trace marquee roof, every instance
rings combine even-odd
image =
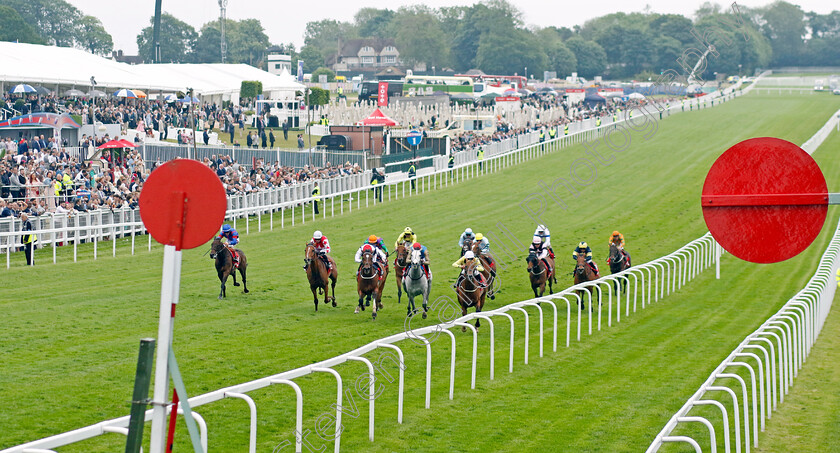
[[[185,91],[187,87],[194,88],[197,94],[206,95],[238,93],[242,80],[253,80],[262,82],[264,92],[302,90],[304,85],[297,83],[290,74],[275,75],[245,64],[154,64],[130,65],[94,55],[79,49],[9,42],[0,42],[0,81],[8,83],[20,83],[55,85],[72,85],[89,90],[91,75],[95,78],[98,88],[135,88],[151,91]]]

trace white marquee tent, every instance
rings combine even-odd
[[[109,93],[121,88],[135,88],[143,90],[150,95],[180,91],[192,88],[202,100],[216,102],[227,100],[238,102],[240,85],[243,80],[261,81],[266,98],[281,99],[293,97],[296,90],[304,90],[304,85],[298,83],[287,73],[275,75],[245,64],[158,64],[130,65],[94,55],[78,49],[8,42],[0,42],[0,90],[18,83],[36,84],[63,91],[70,88],[89,90],[91,86],[90,79],[94,77],[98,88]]]

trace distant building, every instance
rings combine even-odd
[[[267,51],[267,64],[269,73],[277,75],[281,74],[284,68],[288,73],[292,74],[291,61],[291,56],[285,52],[284,48],[277,46],[271,46]]]
[[[130,64],[143,64],[143,58],[138,55],[124,55],[123,50],[112,51],[112,59],[118,62]]]
[[[337,55],[326,63],[331,64],[334,71],[339,72],[351,71],[359,69],[370,68],[382,68],[392,66],[401,66],[400,54],[396,47],[395,39],[386,38],[366,38],[349,40],[341,43],[341,47]]]

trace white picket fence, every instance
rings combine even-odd
[[[686,443],[699,453],[708,442],[711,452],[717,452],[718,435],[722,432],[725,450],[729,452],[733,444],[730,434],[734,431],[734,445],[737,452],[741,452],[741,444],[749,453],[751,433],[753,446],[758,447],[758,433],[765,430],[765,422],[783,399],[815,342],[830,310],[836,289],[835,273],[840,265],[840,223],[821,260],[816,272],[803,289],[787,302],[780,310],[746,338],[721,363],[701,386],[669,420],[648,448],[647,452],[654,453],[667,443]],[[840,109],[801,147],[810,155],[825,141],[834,129],[840,127]],[[702,423],[709,431],[708,440],[698,440],[689,435],[674,435],[675,430],[686,423]],[[722,430],[718,432],[710,419],[690,413],[696,406],[714,406],[721,410]],[[729,427],[729,412],[721,397],[732,401],[733,427]],[[736,373],[739,369],[749,371],[749,382]],[[731,387],[733,379],[739,384],[742,397],[739,402],[737,389]]]
[[[559,328],[563,318],[561,301],[565,303],[565,347],[571,346],[572,318],[576,318],[576,337],[579,342],[585,329],[592,336],[594,321],[597,331],[601,330],[606,304],[606,327],[621,321],[622,310],[626,319],[639,308],[644,309],[681,288],[714,263],[716,258],[716,243],[708,233],[670,254],[598,280],[579,284],[553,294],[509,304],[493,310],[470,314],[437,325],[409,330],[377,340],[338,356],[316,363],[189,398],[189,402],[199,426],[202,446],[206,453],[209,426],[197,411],[201,407],[230,397],[245,400],[249,409],[249,451],[255,452],[258,426],[256,403],[247,393],[273,385],[291,386],[295,392],[296,415],[293,428],[290,422],[289,431],[303,432],[303,394],[295,379],[315,373],[330,373],[337,379],[336,409],[341,408],[345,388],[340,365],[352,361],[365,363],[371,376],[382,369],[384,359],[391,360],[399,372],[397,414],[397,422],[402,424],[406,362],[402,347],[397,344],[409,340],[408,346],[425,347],[425,409],[431,408],[432,346],[439,335],[443,334],[450,339],[451,355],[448,371],[449,382],[448,399],[454,399],[456,364],[456,337],[449,329],[460,327],[468,328],[472,336],[470,380],[472,390],[476,387],[477,358],[479,337],[475,328],[469,321],[480,320],[489,326],[489,336],[481,336],[489,342],[489,380],[495,380],[495,338],[494,319],[511,323],[507,372],[513,373],[517,333],[524,338],[523,363],[528,364],[531,357],[531,316],[538,316],[538,357],[543,357],[547,332],[546,321],[551,322],[552,351],[557,352]],[[129,417],[125,416],[7,449],[0,453],[40,453],[109,433],[127,434]],[[368,429],[369,441],[374,442],[375,410],[375,386],[370,386]],[[430,306],[432,315],[442,313],[447,307],[437,307],[437,301]],[[335,433],[335,452],[340,451],[341,431]],[[342,411],[337,409],[335,415],[337,428],[341,426]],[[295,451],[302,452],[302,443],[298,436]],[[365,356],[371,353],[380,353],[377,361]],[[151,421],[152,409],[146,412],[146,421]],[[627,283],[626,291],[621,293],[621,283]],[[578,291],[587,290],[584,297],[578,296]],[[585,317],[589,327],[582,326]],[[442,304],[457,304],[451,300]],[[523,324],[517,322],[520,313]]]
[[[352,210],[361,208],[363,197],[365,206],[406,197],[493,172],[578,144],[591,141],[608,133],[621,123],[632,120],[621,118],[614,124],[610,117],[604,117],[601,127],[595,127],[595,118],[571,124],[569,135],[564,135],[562,126],[557,128],[557,137],[541,143],[536,132],[486,145],[484,159],[479,161],[474,151],[457,153],[454,168],[447,168],[447,156],[435,156],[435,166],[419,170],[416,178],[410,181],[405,173],[392,173],[387,176],[386,182],[374,188],[370,184],[370,172],[317,181],[321,187],[320,215],[324,218]],[[69,219],[60,216],[50,215],[31,218],[37,239],[35,257],[39,263],[43,255],[36,250],[52,247],[52,261],[57,261],[56,246],[72,243],[76,262],[78,245],[87,242],[94,242],[94,260],[98,257],[98,242],[111,240],[111,255],[116,256],[118,239],[131,237],[130,253],[135,254],[136,235],[146,233],[138,212],[124,209],[115,210],[105,209],[87,213],[77,213]],[[312,192],[315,180],[302,183],[229,197],[226,219],[246,234],[250,233],[251,224],[256,222],[257,231],[262,231],[264,216],[268,215],[269,229],[273,230],[278,215],[280,227],[316,220]],[[21,221],[14,218],[0,219],[0,253],[6,253],[6,268],[11,266],[11,253],[22,249]],[[709,108],[734,98],[735,90],[731,89],[726,92],[688,100],[686,104],[676,103],[661,112],[662,118],[684,110]],[[641,118],[645,113],[635,109],[634,118]],[[743,94],[749,93],[754,84],[743,90]],[[146,240],[151,248],[151,237]],[[379,198],[373,194],[382,192]]]

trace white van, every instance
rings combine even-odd
[[[825,85],[824,87],[825,81],[822,79],[817,79],[816,81],[815,79],[814,91],[825,91]]]

